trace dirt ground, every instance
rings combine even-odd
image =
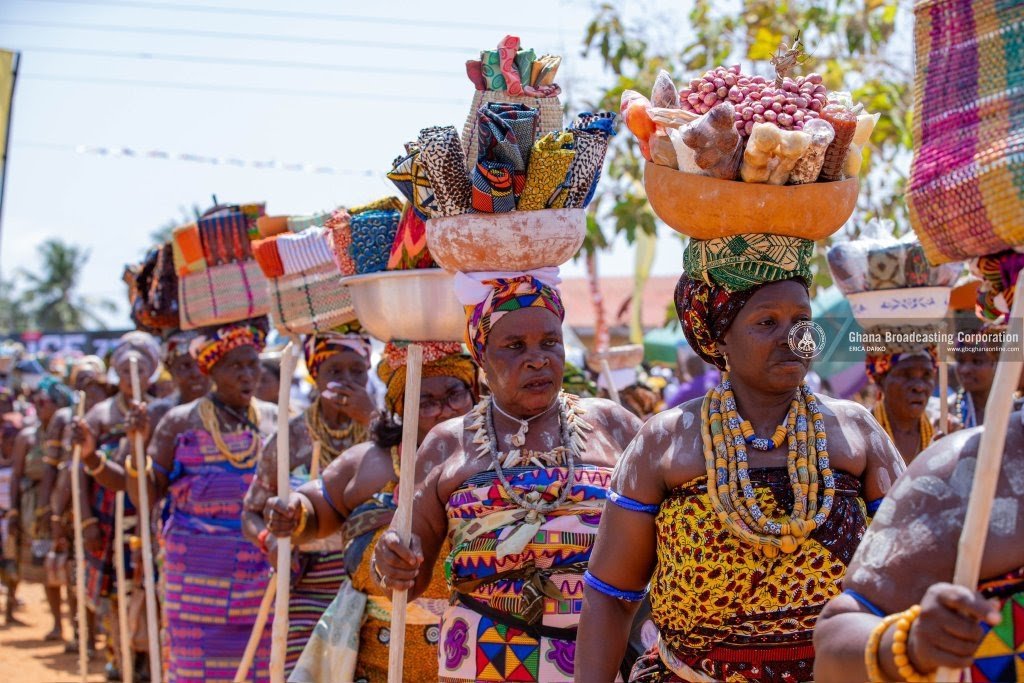
[[[52,624],[42,586],[38,584],[21,584],[16,595],[23,604],[15,613],[15,618],[24,625],[7,624],[0,615],[0,678],[17,683],[78,683],[82,680],[78,673],[78,654],[64,654],[65,643],[44,641],[44,637],[51,628]],[[99,683],[104,680],[102,655],[98,655],[90,662],[88,683]],[[65,603],[64,626],[64,635],[69,641],[73,635],[71,618]],[[6,604],[6,595],[0,601]]]

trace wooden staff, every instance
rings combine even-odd
[[[602,373],[608,386],[609,396],[617,404],[621,405],[621,399],[617,387],[615,386],[611,368],[608,360],[606,358],[601,360]]]
[[[398,534],[403,543],[409,544],[412,529],[413,495],[415,488],[415,472],[423,355],[423,347],[414,343],[407,348],[406,381],[404,403],[402,445],[400,472],[405,474],[404,482],[400,476],[397,508],[391,526]],[[403,679],[403,668],[407,597],[407,590],[395,590],[392,594],[392,605],[389,650],[389,660],[388,683],[401,683]]]
[[[253,629],[248,640],[243,656],[234,678],[234,683],[246,683],[249,671],[261,640],[269,615],[270,609],[273,604],[276,593],[277,584],[273,575],[268,582]]]
[[[76,591],[77,603],[79,671],[82,683],[86,683],[88,675],[88,627],[85,592],[85,559],[81,508],[82,498],[80,475],[81,463],[81,444],[75,444],[72,450],[72,461],[71,478],[76,571]],[[86,400],[84,391],[77,391],[76,396],[76,419],[83,420]]]
[[[276,595],[272,636],[270,675],[272,683],[285,683],[285,664],[289,621],[288,616],[288,606],[290,587],[291,555],[291,538],[286,536],[277,539]],[[277,486],[278,496],[286,502],[290,496],[289,404],[292,377],[296,367],[301,346],[296,339],[292,337],[283,352],[278,402],[277,455]]]
[[[135,469],[138,474],[139,502],[138,508],[143,564],[150,676],[152,683],[162,683],[162,667],[158,631],[158,615],[155,588],[155,577],[152,548],[148,483],[148,472],[143,435],[136,432],[134,442]],[[129,357],[133,397],[136,403],[142,403],[142,396],[138,371],[138,358],[134,354]]]
[[[117,613],[121,661],[121,668],[122,680],[133,681],[133,658],[131,654],[131,639],[129,633],[127,601],[128,603],[127,579],[125,569],[124,534],[124,507],[125,491],[117,491],[115,498],[115,572],[118,604]]]
[[[986,405],[984,428],[981,435],[971,491],[968,502],[964,525],[959,539],[957,559],[953,582],[958,585],[977,590],[984,550],[1004,452],[1007,430],[1013,402],[1007,399],[1012,396],[1018,384],[1022,369],[1021,350],[1010,351],[1011,342],[1005,341],[989,394],[994,400]],[[1024,270],[1018,275],[1013,306],[1008,319],[1008,329],[1024,316]],[[936,677],[937,681],[958,681],[961,673],[947,668],[939,668]]]

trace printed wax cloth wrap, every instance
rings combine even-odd
[[[411,204],[406,204],[402,213],[386,267],[388,271],[432,268],[436,265],[428,249],[426,238],[426,226],[424,220],[420,217]]]
[[[733,236],[703,240],[690,239],[684,252],[684,270],[688,276],[721,287],[730,292],[742,290],[761,284],[801,277],[808,284],[811,280],[810,261],[814,254],[814,242],[806,239],[761,233],[745,233]]]
[[[349,254],[354,262],[356,273],[361,274],[382,271],[386,269],[399,224],[401,204],[394,198],[388,198],[385,208],[369,208],[360,207],[351,210]]]
[[[933,367],[937,368],[938,362],[937,347],[933,345],[928,345],[912,351],[892,352],[866,355],[865,362],[866,373],[869,379],[879,384],[886,374],[901,361],[917,357],[925,358],[930,361]]]
[[[331,214],[330,218],[325,221],[324,226],[328,233],[328,241],[336,263],[343,276],[355,275],[356,271],[355,263],[350,254],[351,238],[351,216],[347,210],[340,208]]]
[[[492,103],[480,108],[477,134],[478,138],[478,158],[472,175],[473,191],[472,203],[476,212],[497,213],[515,210],[517,198],[523,190],[530,153],[537,134],[538,111],[525,105],[505,103]]]
[[[1024,245],[1024,71],[1021,67],[1021,46],[1024,42],[1024,3],[1001,0],[919,0],[915,5],[915,41],[914,126],[915,149],[907,195],[912,226],[919,235],[930,263],[936,264],[995,253],[1011,247]]]
[[[466,168],[474,167],[479,156],[478,126],[480,109],[490,103],[506,103],[524,105],[539,112],[539,123],[537,129],[539,135],[561,130],[563,126],[563,113],[562,106],[557,96],[516,96],[504,91],[476,90],[462,132],[461,141]]]
[[[456,296],[465,308],[467,317],[466,344],[476,363],[482,364],[483,355],[491,329],[504,315],[524,308],[543,307],[564,321],[565,312],[557,286],[560,282],[557,266],[524,272],[489,272],[457,273],[454,282]]]
[[[1004,322],[1013,305],[1015,289],[1019,274],[1024,267],[1024,253],[1008,250],[1003,252],[979,258],[972,265],[972,271],[983,280],[978,290],[976,309],[977,316],[985,321]]]
[[[561,62],[561,57],[554,55],[542,55],[539,59],[533,49],[521,49],[519,37],[509,35],[504,37],[495,50],[482,51],[480,60],[470,60],[466,62],[467,74],[477,91],[505,91],[514,96],[530,94],[537,88],[553,85],[556,74]]]
[[[477,386],[476,375],[476,368],[470,358],[464,354],[460,342],[420,342],[423,352],[422,377],[452,377],[462,381],[475,395]],[[407,346],[393,342],[387,342],[377,367],[377,375],[385,387],[385,407],[393,414],[399,416],[403,415],[405,390],[407,374]]]
[[[519,200],[519,210],[536,210],[548,208],[563,208],[567,199],[563,185],[566,181],[575,155],[575,135],[569,131],[548,133],[537,141],[531,154],[531,162],[527,172],[526,183]]]
[[[414,211],[422,221],[434,216],[437,212],[433,189],[425,169],[420,159],[420,151],[417,143],[407,143],[407,154],[394,159],[392,170],[387,173],[387,177],[394,183],[397,188],[411,203]]]
[[[870,251],[867,255],[868,275],[868,289],[878,290],[927,286],[929,282],[931,269],[925,257],[923,247],[916,244],[898,244]]]
[[[270,309],[270,300],[266,278],[255,260],[246,260],[210,267],[200,272],[187,274],[179,278],[179,311],[182,329],[193,329],[200,327],[224,324],[266,315]]]
[[[224,212],[200,219],[197,224],[203,255],[208,266],[213,266],[252,259],[250,243],[248,218],[242,212]]]
[[[311,378],[316,382],[321,364],[334,354],[346,351],[350,351],[356,353],[370,363],[372,350],[372,343],[369,336],[365,334],[357,322],[334,329],[307,336],[303,342],[304,361]]]
[[[442,216],[453,216],[471,212],[472,184],[457,131],[451,126],[426,128],[420,131],[418,139],[420,150],[419,158],[433,187],[438,214]]]
[[[576,152],[568,173],[566,202],[566,208],[585,208],[593,199],[600,177],[604,159],[609,145],[609,138],[615,134],[615,113],[603,112],[596,114],[584,111],[570,129],[574,134]]]
[[[204,374],[209,374],[210,370],[230,351],[245,346],[252,346],[259,351],[264,350],[266,339],[265,318],[229,324],[205,330],[190,343],[189,351]]]

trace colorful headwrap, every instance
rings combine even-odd
[[[564,321],[565,311],[557,287],[560,282],[557,268],[545,268],[521,273],[457,273],[455,280],[456,295],[465,308],[467,317],[466,344],[476,363],[481,364],[488,337],[493,326],[506,314],[525,308],[543,307]]]
[[[132,353],[138,354],[144,362],[149,364],[148,370],[140,368],[140,375],[148,377],[155,372],[160,363],[160,348],[155,338],[150,334],[139,331],[131,331],[122,336],[114,350],[111,359],[111,366],[116,367]]]
[[[372,349],[370,338],[359,331],[330,331],[313,335],[309,335],[305,338],[303,346],[306,366],[311,378],[316,381],[320,367],[327,358],[336,353],[346,351],[350,351],[359,355],[369,363]]]
[[[164,339],[162,344],[163,356],[164,362],[169,364],[177,358],[183,356],[190,354],[190,346],[193,340],[198,336],[198,332],[194,330],[179,330],[173,332]]]
[[[980,257],[972,266],[977,275],[981,277],[983,282],[978,291],[976,307],[976,313],[981,320],[1002,321],[1008,316],[1014,301],[1014,290],[1018,274],[1024,266],[1024,254],[1013,250],[1007,250],[996,254]]]
[[[461,380],[472,390],[476,387],[476,368],[469,356],[463,354],[461,344],[453,342],[426,342],[419,345],[423,347],[422,378],[448,376]],[[388,342],[385,347],[381,360],[377,368],[377,374],[386,387],[385,406],[392,414],[401,416],[404,409],[404,399],[406,379],[407,347]]]
[[[51,375],[47,375],[37,385],[36,390],[43,393],[53,402],[59,407],[66,407],[72,405],[74,401],[74,394],[70,388]]]
[[[212,369],[226,354],[235,349],[245,346],[252,346],[261,352],[265,346],[266,332],[265,328],[253,320],[230,324],[209,330],[197,336],[190,344],[190,353],[195,358],[200,369],[205,374],[209,374]]]
[[[103,385],[106,381],[107,368],[102,359],[94,355],[88,355],[73,361],[69,375],[68,385],[73,389],[77,387],[80,376],[84,373],[89,373],[95,376],[93,380]]]
[[[938,354],[936,345],[928,345],[918,350],[909,352],[895,353],[867,354],[865,361],[867,377],[879,386],[889,371],[902,361],[917,357],[929,358],[934,368],[938,366]]]

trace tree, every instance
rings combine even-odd
[[[27,286],[20,298],[21,305],[31,318],[33,325],[39,329],[57,331],[86,329],[90,327],[104,329],[106,325],[100,313],[116,313],[116,305],[109,300],[84,296],[77,293],[80,275],[89,257],[89,251],[78,246],[66,243],[58,239],[49,239],[41,244],[38,251],[42,264],[36,271],[20,271]]]
[[[865,152],[859,203],[849,228],[853,234],[871,217],[894,219],[899,233],[909,230],[903,193],[909,169],[911,141],[910,118],[912,67],[909,50],[904,54],[893,40],[901,10],[898,0],[867,0],[843,3],[837,0],[744,0],[728,3],[694,0],[687,22],[675,17],[645,15],[638,18],[626,16],[623,3],[602,2],[587,27],[583,42],[584,54],[595,53],[615,79],[592,106],[618,111],[621,93],[628,88],[649,95],[658,71],[665,68],[680,87],[714,66],[742,63],[746,73],[774,75],[768,61],[783,43],[791,43],[798,33],[809,54],[799,73],[820,72],[830,90],[847,90],[870,112],[882,113]],[[601,185],[608,218],[632,243],[638,232],[656,236],[658,221],[646,201],[642,183],[641,157],[631,134],[616,137],[608,155],[608,181]],[[818,253],[815,284],[826,285],[832,283],[822,253]],[[592,235],[592,243],[607,242],[603,234]],[[600,221],[590,221],[591,230],[601,231]],[[714,207],[694,207],[695,211],[710,210]]]
[[[32,317],[26,309],[23,301],[16,291],[13,280],[0,280],[0,332],[6,333],[28,329],[32,323]]]

